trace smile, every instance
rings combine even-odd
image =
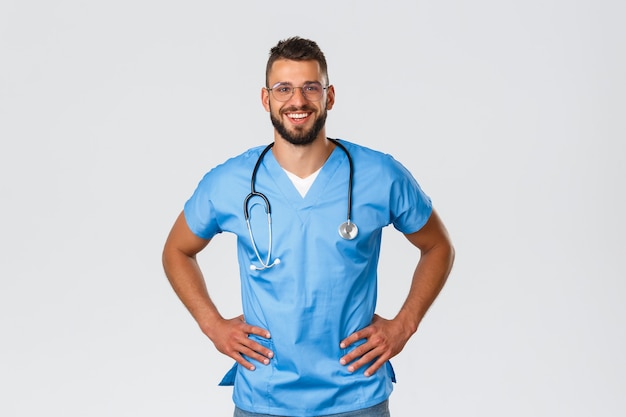
[[[294,119],[298,120],[307,118],[310,114],[311,113],[286,113],[286,116],[290,118],[290,119]]]

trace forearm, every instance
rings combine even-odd
[[[222,318],[210,297],[207,290],[205,281],[196,259],[195,256],[189,256],[173,248],[166,247],[163,254],[163,264],[166,275],[171,285],[175,292],[196,321],[204,333],[208,335],[213,324]]]
[[[403,324],[403,328],[411,334],[416,332],[421,321],[431,306],[443,287],[451,270],[454,259],[454,250],[449,241],[445,241],[423,252],[414,272],[408,296],[395,319]]]

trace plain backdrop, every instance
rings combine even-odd
[[[232,361],[217,352],[173,293],[162,271],[160,255],[168,230],[203,174],[226,158],[272,140],[272,127],[259,99],[268,51],[278,40],[295,35],[315,39],[326,54],[337,106],[329,113],[327,134],[388,152],[410,169],[441,213],[456,246],[458,260],[446,286],[404,351],[393,360],[399,379],[391,399],[392,416],[618,416],[626,411],[625,211],[626,67],[626,3],[618,0],[337,1],[299,2],[263,1],[232,2],[119,0],[99,1],[55,1],[3,0],[0,8],[0,416],[232,416],[231,388],[216,386]],[[391,318],[404,298],[417,255],[394,229],[385,229],[379,275],[379,314]],[[211,294],[226,317],[240,314],[239,288],[233,236],[218,237],[200,257]]]

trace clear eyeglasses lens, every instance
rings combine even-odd
[[[279,83],[268,89],[270,90],[274,98],[279,101],[287,101],[295,94],[295,89],[300,88],[303,95],[309,101],[320,101],[326,88],[322,86],[319,82],[305,83],[302,87],[293,87],[292,85],[288,84]]]

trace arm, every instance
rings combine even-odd
[[[254,370],[254,366],[243,358],[242,354],[267,365],[273,355],[271,351],[248,338],[249,333],[263,337],[270,338],[269,332],[264,329],[246,324],[242,316],[228,320],[222,317],[209,296],[203,276],[196,259],[196,255],[208,245],[209,241],[196,236],[188,227],[183,212],[178,217],[171,230],[164,247],[162,259],[166,275],[175,292],[189,311],[201,329],[214,344],[220,352],[234,359],[240,364],[250,370]]]
[[[372,375],[387,361],[401,351],[412,335],[416,332],[421,321],[441,290],[451,270],[454,259],[454,250],[446,230],[437,213],[433,210],[432,214],[424,227],[417,232],[406,235],[407,239],[420,250],[421,256],[413,275],[412,282],[408,295],[401,309],[394,319],[387,320],[375,315],[370,326],[353,333],[341,342],[341,347],[344,348],[361,339],[366,339],[366,342],[341,358],[340,363],[347,366],[350,372],[355,371],[364,365],[373,362],[371,366],[364,372],[366,376]]]

